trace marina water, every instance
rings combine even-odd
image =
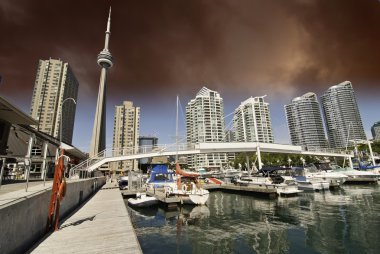
[[[315,193],[301,193],[298,197],[293,197],[272,199],[217,191],[210,194],[207,206],[184,206],[175,211],[166,211],[160,208],[128,209],[140,243],[144,253],[313,253],[379,253],[380,247],[380,189],[378,185],[347,185],[338,190]]]

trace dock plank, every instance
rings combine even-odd
[[[120,192],[118,189],[110,189],[102,188],[96,195],[89,200],[86,204],[63,223],[60,227],[59,231],[53,233],[37,246],[31,253],[51,253],[55,254],[66,253],[142,253],[141,248]]]

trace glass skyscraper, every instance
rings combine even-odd
[[[331,148],[345,148],[349,140],[357,139],[366,140],[366,136],[364,130],[360,114],[351,82],[346,81],[331,87],[321,96],[322,104],[329,142]]]
[[[327,144],[319,105],[316,94],[310,92],[298,97],[294,98],[290,104],[284,106],[291,141],[293,145],[298,145],[309,148],[326,148]]]

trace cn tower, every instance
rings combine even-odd
[[[105,42],[104,49],[99,53],[97,58],[97,62],[101,67],[101,71],[99,89],[95,116],[92,136],[91,143],[90,151],[89,153],[90,157],[96,157],[98,153],[105,149],[106,141],[106,90],[107,72],[108,68],[112,67],[113,63],[113,58],[108,48],[111,31],[110,33],[111,15],[111,9],[110,7],[107,25],[107,29],[105,33]]]

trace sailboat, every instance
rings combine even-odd
[[[165,190],[167,196],[175,196],[180,199],[182,204],[186,204],[205,205],[209,197],[209,191],[204,189],[201,185],[199,179],[198,181],[199,174],[194,172],[188,172],[181,169],[178,163],[176,163],[176,169],[177,181],[175,185],[166,185]]]
[[[175,196],[180,199],[182,204],[186,204],[205,205],[209,197],[209,191],[202,188],[199,179],[200,174],[195,172],[188,172],[181,169],[178,163],[178,109],[179,99],[177,95],[177,101],[176,124],[176,143],[177,149],[176,158],[175,163],[176,161],[176,175],[177,179],[175,184],[166,185],[165,190],[166,196]]]

